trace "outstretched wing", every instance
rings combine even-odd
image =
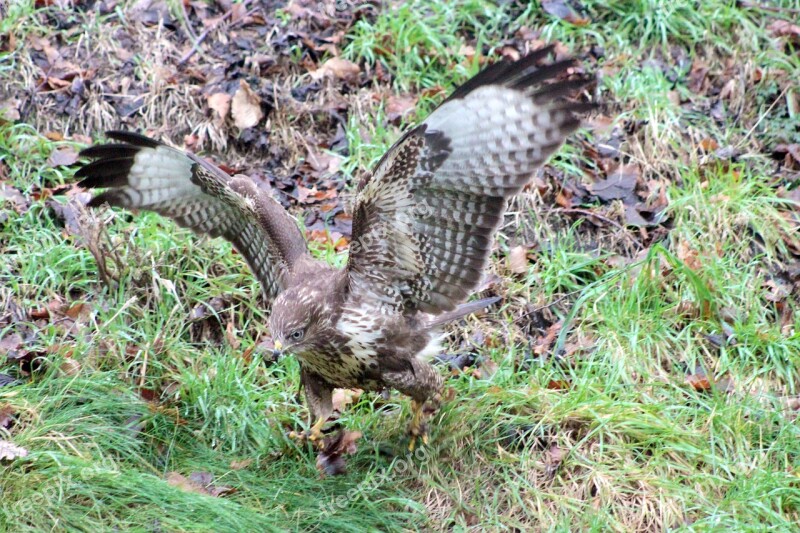
[[[213,237],[220,236],[230,241],[244,258],[261,283],[267,298],[273,298],[284,286],[289,269],[297,258],[306,253],[306,244],[294,220],[277,201],[261,190],[247,177],[230,176],[218,168],[193,155],[132,132],[111,131],[107,136],[121,143],[94,146],[81,151],[82,156],[97,159],[77,171],[76,176],[84,178],[78,185],[87,188],[109,188],[92,198],[89,205],[96,206],[106,203],[113,206],[153,211],[172,219],[179,225]]]
[[[509,197],[519,192],[532,176],[533,171],[547,159],[580,124],[574,113],[594,108],[592,104],[569,103],[559,99],[592,81],[586,77],[543,84],[574,66],[573,59],[537,66],[553,49],[549,46],[512,63],[505,61],[492,65],[461,86],[421,124],[406,133],[381,159],[371,175],[360,184],[355,202],[352,245],[348,265],[351,287],[399,311],[437,313],[452,309],[478,285],[491,250],[493,235],[501,220]]]

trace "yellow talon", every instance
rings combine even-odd
[[[309,434],[309,440],[313,442],[314,441],[321,440],[323,439],[322,428],[325,423],[327,419],[319,417],[316,422],[310,429]]]
[[[428,445],[428,437],[424,422],[423,423],[424,411],[424,402],[419,402],[412,399],[411,405],[412,409],[412,417],[409,427],[409,431],[411,438],[408,447],[409,452],[413,452],[416,446],[417,437],[419,437],[424,445]]]
[[[322,432],[322,428],[327,420],[327,418],[318,418],[314,425],[307,431],[301,432],[300,433],[293,431],[289,432],[289,437],[298,441],[308,440],[310,442],[314,444],[319,448],[324,445],[324,435]]]

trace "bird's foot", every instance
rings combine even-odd
[[[318,418],[312,427],[308,431],[297,432],[293,431],[289,433],[289,437],[299,442],[297,443],[302,443],[306,441],[311,442],[316,448],[321,449],[324,444],[324,436],[321,429],[327,420],[326,418]]]
[[[440,395],[437,395],[428,402],[422,402],[412,399],[411,405],[412,409],[412,418],[408,430],[410,437],[408,448],[410,452],[413,452],[419,439],[426,446],[429,442],[429,437],[428,432],[429,426],[427,421],[438,409],[440,402]]]

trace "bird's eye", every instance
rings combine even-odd
[[[299,329],[295,330],[290,333],[290,336],[292,340],[299,341],[303,336],[303,331]]]

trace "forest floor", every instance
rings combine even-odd
[[[615,530],[619,531],[791,529],[800,521],[800,35],[798,0],[671,2],[654,0],[400,1],[12,0],[0,10],[0,529],[101,531],[396,530]],[[341,425],[360,434],[340,476],[319,471],[315,452],[286,436],[307,422],[294,358],[272,361],[265,303],[247,267],[226,241],[199,239],[154,214],[84,208],[89,194],[74,185],[79,151],[111,129],[133,129],[198,154],[269,189],[300,220],[316,255],[342,266],[351,233],[349,203],[354,185],[409,124],[425,117],[454,87],[494,60],[516,57],[553,42],[558,56],[574,55],[598,81],[582,97],[605,102],[510,206],[481,296],[503,297],[491,312],[454,324],[441,367],[454,394],[434,420],[429,445],[407,453],[407,398],[340,390],[335,399]]]

